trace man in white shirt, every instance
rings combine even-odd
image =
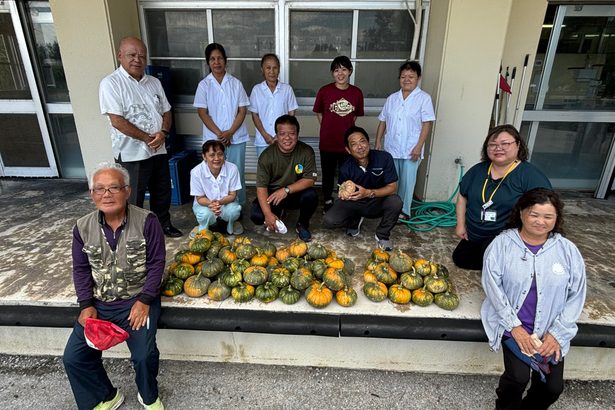
[[[242,187],[237,166],[231,162],[225,161],[225,145],[218,140],[208,140],[203,145],[202,153],[203,161],[191,170],[190,191],[194,198],[193,211],[199,224],[198,230],[209,229],[220,220],[227,222],[226,232],[230,235],[238,235],[243,233],[243,228],[239,220],[242,206],[236,201],[238,192]]]
[[[169,212],[171,197],[171,186],[167,152],[165,146],[165,140],[170,128],[172,120],[171,107],[166,97],[159,80],[154,77],[145,74],[147,58],[147,49],[142,41],[133,37],[126,37],[120,41],[118,57],[121,66],[101,81],[99,91],[101,113],[108,116],[111,126],[112,149],[116,163],[122,164],[128,171],[130,176],[131,194],[128,202],[142,208],[146,189],[150,191],[150,208],[157,216],[166,236],[179,238],[183,233],[172,225]]]

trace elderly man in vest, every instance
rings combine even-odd
[[[63,359],[65,368],[79,409],[118,409],[125,397],[109,380],[101,360],[102,352],[89,346],[84,336],[84,326],[87,318],[103,319],[112,322],[129,333],[127,342],[136,375],[135,379],[138,389],[138,401],[147,409],[165,409],[158,396],[157,376],[159,365],[159,352],[156,345],[157,324],[160,313],[160,287],[165,264],[165,243],[162,227],[153,213],[127,203],[131,192],[128,172],[120,164],[102,163],[92,172],[89,182],[90,194],[97,210],[79,219],[74,227],[72,244],[73,278],[79,305],[81,310],[65,349]]]

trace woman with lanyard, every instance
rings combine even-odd
[[[484,252],[493,239],[505,228],[514,205],[523,193],[537,187],[552,188],[548,178],[537,168],[528,162],[528,148],[513,125],[501,125],[490,130],[483,144],[481,152],[481,162],[473,166],[464,176],[460,184],[456,207],[456,215],[457,219],[456,234],[461,240],[454,251],[452,257],[455,264],[460,268],[476,270],[482,269]]]

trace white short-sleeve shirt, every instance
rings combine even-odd
[[[219,173],[218,177],[214,177],[205,161],[203,161],[191,170],[190,185],[190,195],[195,197],[194,202],[196,203],[196,197],[201,196],[205,196],[210,200],[219,200],[226,196],[231,192],[240,190],[242,187],[237,166],[231,162],[225,161]]]
[[[396,159],[409,159],[411,151],[418,142],[423,122],[435,121],[435,117],[431,96],[417,86],[404,101],[401,90],[390,95],[387,99],[378,119],[386,123],[386,127],[384,139],[384,150],[388,152]],[[423,158],[424,146],[420,157]]]
[[[123,117],[142,131],[152,134],[162,129],[163,114],[171,109],[159,79],[145,74],[139,81],[133,77],[121,66],[101,81],[99,88],[99,99],[101,114],[115,114]],[[112,126],[109,118],[113,155],[117,160],[121,152],[121,159],[126,162],[137,161],[147,159],[155,155],[166,154],[164,143],[156,152],[144,142],[125,135]]]
[[[250,97],[250,102],[249,111],[253,112],[258,114],[265,130],[271,135],[275,135],[275,122],[281,115],[288,114],[288,112],[296,110],[298,106],[292,87],[288,84],[278,81],[276,88],[272,93],[265,80],[253,87]],[[260,132],[256,128],[255,137],[255,146],[266,146],[268,145]]]
[[[241,82],[230,74],[226,73],[221,84],[216,79],[211,73],[198,83],[193,106],[197,108],[206,108],[213,121],[222,131],[230,129],[236,116],[239,107],[245,107],[249,106],[250,102],[248,97]],[[233,135],[231,140],[231,144],[237,144],[249,141],[247,128],[244,122]],[[217,140],[217,136],[203,124],[203,141],[212,140]]]

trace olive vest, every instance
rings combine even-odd
[[[105,237],[102,226],[102,214],[97,210],[79,219],[76,225],[84,244],[82,251],[87,254],[95,284],[93,290],[94,298],[104,302],[110,302],[134,297],[142,291],[147,276],[146,263],[146,243],[143,231],[146,218],[152,212],[128,204],[124,227],[120,235],[115,252],[111,249]]]

